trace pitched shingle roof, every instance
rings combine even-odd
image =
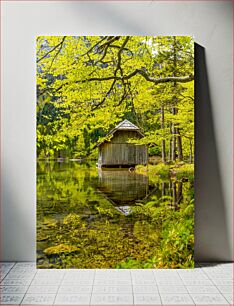
[[[114,129],[115,130],[139,130],[139,128],[135,125],[126,119],[125,120],[119,123]]]
[[[139,128],[128,120],[126,119],[121,122],[106,135],[106,137],[107,137],[114,134],[117,130],[128,130],[137,131],[142,137],[144,136],[140,129],[141,128]],[[105,142],[105,140],[95,145],[95,147],[100,145]]]

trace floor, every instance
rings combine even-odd
[[[127,270],[123,269],[119,270],[47,270],[41,269],[37,271],[34,263],[24,262],[5,262],[0,263],[1,271],[1,284],[0,305],[26,305],[126,305],[225,305],[233,305],[233,263],[199,263],[195,269],[191,270],[180,269],[134,270]]]

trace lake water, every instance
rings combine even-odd
[[[163,179],[159,177],[149,178],[147,174],[141,174],[125,169],[113,169],[101,170],[96,167],[95,163],[82,163],[74,161],[67,162],[39,161],[37,167],[37,265],[41,268],[118,268],[124,263],[133,261],[144,262],[153,257],[159,245],[162,226],[162,220],[152,221],[150,217],[137,211],[147,203],[160,203],[160,198],[167,202],[165,209],[178,209],[181,202],[193,199],[193,183],[171,180],[167,178]]]

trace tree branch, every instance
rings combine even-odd
[[[65,40],[66,36],[65,36],[61,39],[63,40],[59,43],[49,51],[40,58],[37,60],[37,63],[41,61],[42,60],[59,47],[60,47],[60,51]]]
[[[140,69],[136,69],[131,73],[127,75],[123,76],[118,76],[116,75],[104,77],[94,77],[87,79],[75,81],[74,83],[82,83],[96,81],[101,81],[116,80],[121,80],[121,81],[130,79],[134,76],[138,74],[139,74],[144,77],[147,81],[151,82],[155,85],[162,83],[174,82],[185,83],[189,82],[193,80],[194,80],[194,75],[190,75],[181,77],[173,77],[175,76],[170,77],[154,78],[149,76],[144,70]],[[59,91],[62,87],[70,84],[67,82],[65,83],[64,83],[56,89],[55,88],[55,92]],[[38,96],[40,96],[45,93],[48,89],[43,90]]]
[[[97,46],[108,37],[106,36],[104,36],[104,37],[91,47],[88,51],[81,55],[82,56],[87,55],[89,53]]]
[[[116,68],[114,72],[114,76],[116,76],[118,71],[119,69],[122,77],[123,75],[123,71],[121,67],[121,53],[123,50],[129,39],[129,37],[126,37],[123,43],[120,47],[118,53],[118,60]],[[115,84],[117,80],[115,78],[111,85],[110,89],[108,91],[105,95],[101,102],[96,105],[93,109],[94,110],[96,109],[105,102],[106,99],[113,89]],[[121,101],[123,101],[125,97],[126,93],[126,90],[125,85],[123,79],[122,81],[124,88],[124,92],[122,96]],[[106,45],[104,53],[104,58],[105,56],[107,51],[108,45]],[[103,57],[102,58],[103,60]]]
[[[142,75],[146,80],[155,84],[156,85],[160,83],[174,82],[178,82],[185,83],[194,80],[194,76],[192,75],[181,77],[173,77],[175,76],[170,77],[154,78],[150,76],[142,69],[137,69],[135,70],[129,74],[124,76],[110,76],[104,77],[98,78],[100,77],[95,77],[87,79],[76,81],[78,83],[83,83],[89,81],[98,81],[117,80],[127,80],[138,74]]]
[[[93,111],[96,109],[105,102],[106,99],[113,89],[116,82],[116,80],[114,80],[111,85],[109,90],[108,91],[105,95],[101,102],[96,105],[92,108],[92,112]]]
[[[115,41],[120,39],[122,37],[120,36],[115,36],[113,37],[112,36],[108,37],[108,38],[107,42],[106,42],[98,47],[99,51],[100,50],[106,46],[108,47],[111,43]]]

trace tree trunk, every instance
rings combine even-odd
[[[165,194],[165,182],[162,182],[162,194],[161,192],[162,198]]]
[[[193,148],[191,138],[190,140],[190,163],[194,162],[193,161]]]
[[[175,161],[176,157],[176,130],[175,125],[172,121],[172,130],[171,128],[172,132],[171,130],[172,134],[172,139],[171,154],[171,160],[174,161]],[[175,115],[176,111],[174,106],[172,109],[172,114]]]
[[[166,150],[165,139],[162,139],[162,161],[165,165],[166,161]],[[164,138],[164,120],[165,122],[164,117],[164,106],[162,102],[161,107],[161,127],[163,135]]]
[[[171,159],[171,153],[172,149],[171,151],[172,145],[172,140],[170,136],[169,140],[168,149],[168,160],[170,163]],[[169,127],[170,129],[170,133],[172,133],[172,129],[171,122]]]
[[[172,122],[172,157],[172,161],[175,161],[176,159],[176,128],[174,122]],[[176,52],[176,38],[174,35],[173,48],[173,63],[174,69],[173,76],[176,76],[177,61]],[[173,100],[172,114],[175,115],[177,112],[176,108],[177,102],[177,100],[175,96]],[[174,81],[174,87],[178,86],[177,85],[176,81],[175,83]]]
[[[171,181],[169,181],[168,186],[168,194],[170,197],[170,207],[172,207],[172,187],[171,189],[172,185],[171,187]]]
[[[179,205],[182,199],[182,194],[183,188],[182,190],[183,184],[180,180],[178,183],[177,196],[177,205]]]
[[[176,186],[176,182],[172,182],[172,191],[173,205],[174,209],[177,205],[177,195]]]
[[[177,128],[177,139],[178,153],[178,157],[179,161],[182,161],[183,159],[183,155],[182,142],[182,138],[180,134],[180,130],[181,129]]]

